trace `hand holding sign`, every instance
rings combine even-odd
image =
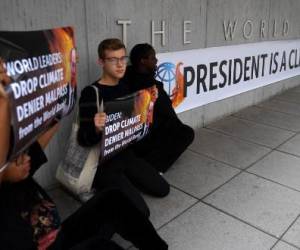
[[[96,113],[94,117],[94,123],[96,128],[98,132],[103,131],[104,127],[105,127],[106,117],[106,113],[102,112],[98,112],[100,113]]]
[[[22,154],[18,156],[15,160],[9,163],[8,167],[5,171],[3,175],[3,181],[14,183],[21,181],[25,179],[29,176],[31,164],[30,159],[31,161],[30,156],[26,155],[28,154]]]

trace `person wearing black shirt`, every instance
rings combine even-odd
[[[48,143],[57,128],[57,124],[40,137],[38,141],[31,145],[27,154],[22,154],[4,170],[2,182],[0,182],[0,248],[3,250],[43,250],[47,249],[52,250],[66,250],[70,249],[75,250],[122,250],[122,248],[107,238],[103,232],[105,229],[104,225],[110,225],[124,238],[130,241],[138,248],[142,250],[164,250],[169,249],[167,245],[158,235],[150,222],[128,199],[123,193],[115,189],[108,190],[98,193],[84,204],[76,211],[61,223],[60,217],[55,204],[42,187],[34,180],[32,176],[39,167],[47,161],[43,149]]]
[[[136,155],[130,147],[128,147],[107,161],[103,163],[98,167],[94,180],[93,186],[98,190],[109,187],[116,187],[126,194],[129,199],[146,215],[149,216],[150,212],[148,207],[143,198],[140,194],[137,188],[146,193],[158,197],[165,197],[169,192],[170,187],[166,180],[162,177],[154,167],[142,158]],[[126,84],[119,79],[124,76],[126,68],[126,52],[124,44],[118,39],[106,39],[100,43],[98,49],[99,63],[103,70],[101,78],[92,84],[98,90],[100,102],[104,101],[104,106],[106,101],[111,101],[119,97],[129,94],[129,90]],[[102,134],[105,124],[106,114],[103,112],[97,112],[97,101],[95,89],[91,86],[87,86],[82,90],[79,102],[79,118],[80,124],[77,136],[78,142],[81,146],[88,147],[95,145],[101,140]]]
[[[138,44],[134,46],[130,53],[130,60],[132,65],[128,66],[123,80],[128,86],[131,92],[133,92],[156,85],[158,92],[158,97],[154,106],[153,125],[148,136],[133,146],[135,153],[154,166],[155,166],[158,171],[163,172],[167,171],[192,142],[194,138],[194,132],[192,128],[181,122],[172,106],[172,103],[168,95],[164,90],[163,83],[155,79],[155,75],[157,67],[157,60],[154,48],[150,45],[145,43],[146,44]]]

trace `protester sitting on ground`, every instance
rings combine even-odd
[[[127,84],[132,92],[155,85],[158,90],[158,98],[154,106],[154,115],[153,124],[149,134],[138,143],[133,146],[134,152],[151,164],[159,171],[164,172],[173,164],[192,142],[194,138],[194,132],[192,128],[187,125],[183,124],[177,116],[175,111],[172,106],[172,103],[168,95],[163,88],[163,83],[156,80],[155,77],[157,66],[157,60],[154,48],[150,45],[145,43],[146,44],[138,44],[134,46],[130,53],[130,60],[132,65],[128,66],[123,80]]]
[[[95,145],[101,140],[103,130],[105,125],[106,115],[104,112],[97,113],[96,99],[97,100],[95,89],[92,87],[96,86],[98,90],[100,103],[110,101],[128,94],[129,92],[127,86],[123,83],[118,81],[124,76],[127,59],[125,45],[118,39],[106,39],[100,43],[98,49],[99,63],[102,69],[102,74],[101,78],[93,83],[93,86],[87,86],[82,90],[79,102],[79,114],[80,124],[78,134],[78,141],[80,145],[87,147]],[[93,186],[98,190],[109,187],[116,187],[122,190],[144,214],[149,216],[150,213],[148,207],[136,187],[148,194],[159,197],[165,197],[169,192],[169,185],[153,166],[141,158],[136,156],[130,148],[127,148],[109,160],[105,162],[98,167],[94,180]]]
[[[65,250],[69,249],[76,250],[123,250],[108,238],[105,238],[104,225],[110,225],[124,238],[130,241],[138,248],[142,250],[163,250],[168,249],[167,245],[159,236],[148,219],[129,201],[127,197],[117,190],[107,190],[97,194],[61,223],[59,215],[55,204],[47,194],[43,188],[33,179],[32,175],[41,165],[47,161],[43,149],[48,143],[57,129],[57,124],[42,135],[29,149],[28,154],[22,154],[15,160],[4,170],[2,182],[0,186],[0,242],[2,250],[29,250],[36,249],[43,250],[47,249],[52,250]]]

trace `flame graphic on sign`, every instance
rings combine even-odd
[[[174,108],[178,106],[184,99],[184,77],[180,70],[180,67],[184,64],[181,62],[179,62],[176,66],[175,74],[176,84],[175,88],[172,91],[172,95],[171,93],[172,99],[171,97],[172,103],[172,105]]]
[[[141,114],[140,122],[145,122],[148,124],[153,122],[153,110],[154,104],[157,98],[157,90],[156,85],[152,87],[146,89],[140,90],[135,101],[135,113],[137,114]]]
[[[64,28],[60,28],[51,30],[51,32],[46,32],[45,34],[49,42],[49,48],[52,54],[53,53],[60,51],[63,60],[61,64],[55,67],[63,67],[64,77],[66,83],[71,83],[73,89],[76,85],[76,57],[74,33],[73,28],[69,27]]]

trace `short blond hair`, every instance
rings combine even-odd
[[[111,50],[116,51],[114,50],[124,49],[126,50],[125,46],[121,40],[116,38],[110,38],[102,41],[98,46],[98,57],[102,59],[106,58],[105,57],[105,51],[107,50]]]

